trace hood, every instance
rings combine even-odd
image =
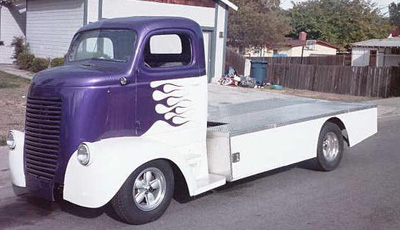
[[[107,63],[80,62],[50,69],[41,72],[35,75],[32,81],[32,86],[47,87],[74,87],[97,86],[104,86],[113,84],[117,80],[126,73],[127,66],[126,63]]]

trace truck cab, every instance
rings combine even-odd
[[[176,182],[185,188],[192,197],[223,185],[228,181],[234,181],[262,172],[312,158],[317,158],[321,169],[327,171],[335,169],[341,160],[344,140],[350,139],[349,146],[355,145],[376,132],[376,107],[368,105],[350,105],[337,103],[333,107],[320,102],[317,116],[309,113],[315,111],[316,103],[302,100],[283,103],[284,107],[293,109],[288,113],[283,110],[283,106],[268,106],[264,103],[253,106],[231,107],[223,109],[208,119],[207,79],[202,31],[197,23],[189,19],[170,17],[133,17],[106,20],[86,25],[77,32],[71,43],[64,66],[40,72],[33,79],[27,98],[25,132],[11,130],[8,140],[10,151],[9,157],[13,186],[27,189],[31,195],[53,201],[59,192],[63,199],[83,207],[98,208],[110,203],[122,220],[132,224],[143,224],[157,219],[165,212],[171,200]],[[279,142],[286,138],[290,143],[280,148],[271,148],[266,152],[254,147],[253,142]],[[311,106],[299,114],[296,103]],[[223,112],[236,110],[237,118]]]

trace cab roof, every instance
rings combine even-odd
[[[201,29],[198,23],[190,19],[179,17],[147,17],[141,16],[139,17],[130,17],[101,20],[94,23],[91,23],[81,28],[78,32],[90,30],[101,29],[129,29],[134,30],[138,33],[160,29],[177,28],[182,28],[189,29],[196,33],[201,33]]]

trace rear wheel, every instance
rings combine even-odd
[[[337,168],[341,161],[343,154],[343,145],[344,141],[342,133],[340,128],[334,123],[328,122],[322,128],[319,136],[317,152],[317,166],[319,170],[324,171],[331,171]]]
[[[172,198],[174,186],[174,177],[173,172],[167,161],[157,160],[144,164],[132,173],[112,200],[112,205],[115,211],[122,220],[130,224],[144,224],[155,220],[162,216],[170,204]]]

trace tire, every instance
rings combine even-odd
[[[322,128],[319,137],[317,151],[317,169],[321,171],[331,171],[337,168],[340,163],[343,156],[344,146],[344,139],[340,128],[335,124],[328,121]]]
[[[128,178],[122,186],[111,202],[113,208],[118,216],[125,222],[129,224],[139,225],[154,221],[161,217],[168,207],[172,199],[174,187],[174,174],[168,162],[161,160],[157,160],[145,164],[136,169]]]

